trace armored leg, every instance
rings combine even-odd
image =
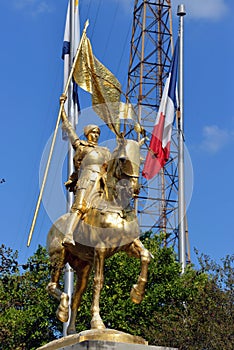
[[[80,220],[82,213],[79,211],[75,211],[77,212],[71,212],[70,216],[67,223],[65,236],[62,242],[63,245],[75,245],[75,243],[73,239],[73,234]]]
[[[84,198],[86,189],[82,189],[77,189],[74,202],[71,208],[70,215],[67,222],[66,231],[65,236],[62,243],[64,245],[75,245],[74,239],[73,238],[73,234],[82,216],[85,211],[85,203],[86,203]]]

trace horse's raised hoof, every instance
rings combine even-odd
[[[140,291],[138,285],[136,284],[134,285],[133,285],[130,295],[132,302],[134,302],[136,304],[140,304],[142,301],[144,297],[144,291]]]
[[[62,293],[60,299],[60,303],[58,308],[56,312],[56,315],[59,320],[64,323],[68,321],[69,315],[69,297],[66,293]]]
[[[69,315],[69,313],[61,310],[60,307],[59,307],[56,312],[56,315],[59,320],[60,321],[64,323],[68,321]]]

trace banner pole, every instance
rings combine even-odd
[[[29,247],[31,242],[32,236],[35,226],[43,194],[47,178],[50,165],[51,161],[57,134],[60,121],[63,108],[63,105],[60,105],[60,107],[58,115],[54,132],[51,144],[48,158],[45,170],[41,187],[37,201],[37,204],[35,209],[33,218],[29,234],[28,236],[27,247]],[[75,67],[76,63],[81,47],[81,45],[86,35],[86,31],[89,24],[89,23],[88,19],[85,24],[81,39],[79,44],[73,64],[63,93],[65,95],[67,95],[69,86],[70,84]]]

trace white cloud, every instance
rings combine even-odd
[[[206,150],[208,152],[213,153],[213,154],[218,152],[219,151],[227,145],[234,139],[234,135],[233,131],[222,129],[216,125],[211,125],[209,126],[205,126],[202,131],[203,135],[203,140],[201,144],[202,149]]]
[[[14,5],[14,6],[16,9],[25,11],[31,15],[35,16],[43,13],[47,13],[52,11],[52,9],[48,2],[43,0],[15,0]]]
[[[184,4],[186,9],[187,15],[187,16],[192,18],[211,19],[216,20],[222,18],[226,15],[228,11],[227,0],[176,0],[172,1],[173,13],[176,14],[177,12],[177,8],[179,4]]]

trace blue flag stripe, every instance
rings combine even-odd
[[[173,102],[175,109],[177,109],[177,105],[176,90],[177,79],[178,63],[178,39],[177,41],[174,50],[174,52],[170,69],[170,73],[171,75],[169,87],[168,95],[171,99]]]
[[[76,103],[78,112],[80,115],[80,104],[78,94],[78,86],[77,84],[74,80],[73,78],[73,100],[75,105]]]
[[[66,54],[70,54],[70,42],[66,41],[63,42],[62,54],[62,58],[64,61],[64,57]]]

